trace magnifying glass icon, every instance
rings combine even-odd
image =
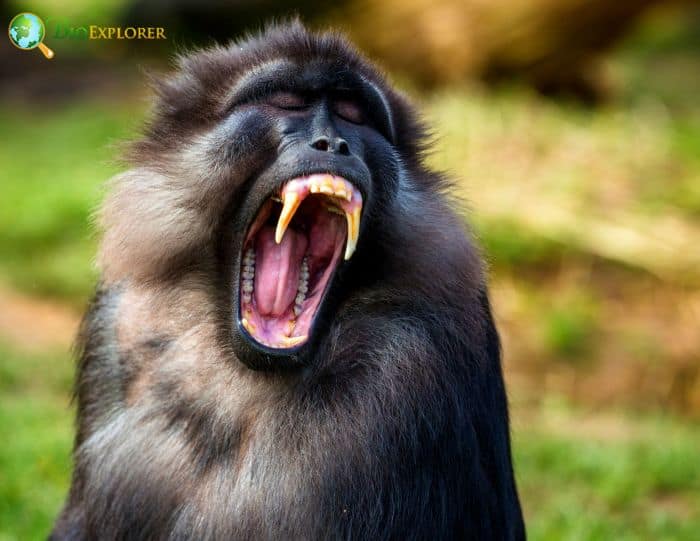
[[[39,49],[48,60],[54,57],[54,51],[42,43],[45,36],[45,25],[42,19],[33,13],[25,12],[17,15],[11,19],[8,29],[8,35],[12,44],[18,48],[24,50]]]

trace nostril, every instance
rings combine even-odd
[[[310,143],[311,147],[317,150],[325,152],[331,152],[346,155],[350,154],[349,144],[342,138],[338,137],[331,139],[326,136],[320,136]]]
[[[320,137],[311,143],[311,146],[315,149],[320,151],[324,151],[324,152],[329,150],[329,139],[326,137]]]
[[[340,139],[337,144],[337,152],[343,155],[349,155],[350,153],[349,147],[346,141],[342,139]]]

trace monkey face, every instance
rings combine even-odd
[[[391,232],[395,216],[410,205],[410,190],[421,188],[413,178],[433,178],[419,173],[424,132],[407,102],[386,83],[380,73],[337,36],[328,34],[313,37],[297,24],[268,32],[264,41],[250,40],[242,46],[217,47],[181,58],[176,73],[157,82],[154,113],[142,137],[130,147],[131,170],[117,177],[99,216],[104,230],[99,259],[104,283],[136,283],[146,287],[188,279],[187,287],[207,288],[210,304],[204,308],[215,314],[221,335],[232,346],[235,357],[251,368],[279,368],[311,364],[335,322],[342,322],[344,306],[349,306],[360,286],[366,286],[382,266],[381,252],[397,236]]]
[[[237,125],[249,131],[252,124],[266,134],[267,149],[274,148],[271,159],[257,161],[265,164],[250,178],[249,187],[235,218],[238,235],[231,243],[238,248],[232,255],[233,322],[239,356],[256,366],[261,365],[250,359],[280,357],[298,361],[300,352],[323,327],[320,314],[327,319],[333,316],[331,293],[341,268],[347,267],[368,231],[373,205],[382,201],[397,183],[396,175],[387,175],[386,163],[391,162],[392,122],[386,100],[373,85],[355,74],[349,75],[335,66],[318,62],[299,65],[293,62],[278,62],[260,69],[234,86],[230,98],[232,137],[247,135],[237,133]]]

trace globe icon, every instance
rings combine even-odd
[[[8,32],[10,40],[16,47],[25,50],[29,50],[38,47],[47,58],[53,58],[53,51],[47,47],[42,42],[45,35],[45,25],[41,18],[34,14],[25,12],[19,14],[12,18],[9,25]]]

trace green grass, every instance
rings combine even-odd
[[[3,428],[3,442],[0,446],[0,540],[25,540],[45,538],[65,495],[70,472],[70,455],[72,436],[72,414],[69,404],[69,393],[72,370],[67,353],[35,355],[21,354],[5,345],[0,345],[0,424]]]
[[[3,142],[0,151],[4,179],[0,188],[0,255],[0,278],[20,289],[39,295],[49,295],[70,299],[85,299],[96,276],[92,266],[95,248],[89,217],[100,198],[100,185],[119,168],[110,163],[115,153],[112,143],[124,138],[131,128],[134,117],[140,118],[142,109],[138,106],[82,103],[55,110],[39,110],[25,106],[0,109],[0,132]]]
[[[521,495],[528,519],[529,532],[531,539],[564,540],[646,540],[694,540],[700,527],[700,463],[697,458],[700,435],[697,425],[682,422],[666,417],[633,417],[619,414],[601,419],[592,414],[593,430],[586,427],[586,417],[579,412],[549,404],[535,421],[516,423],[514,442],[517,473],[520,481]]]
[[[542,340],[543,346],[552,352],[554,358],[564,361],[573,361],[584,357],[591,352],[596,338],[596,319],[588,306],[583,306],[575,300],[569,300],[561,305],[543,309],[544,330]]]
[[[534,540],[694,540],[700,528],[700,427],[690,422],[668,417],[586,414],[550,400],[537,412],[528,412],[516,406],[513,426],[515,463],[530,536]],[[0,450],[0,540],[31,540],[45,538],[65,497],[69,482],[73,411],[68,407],[72,364],[66,353],[30,355],[0,344],[0,422],[6,436]]]

